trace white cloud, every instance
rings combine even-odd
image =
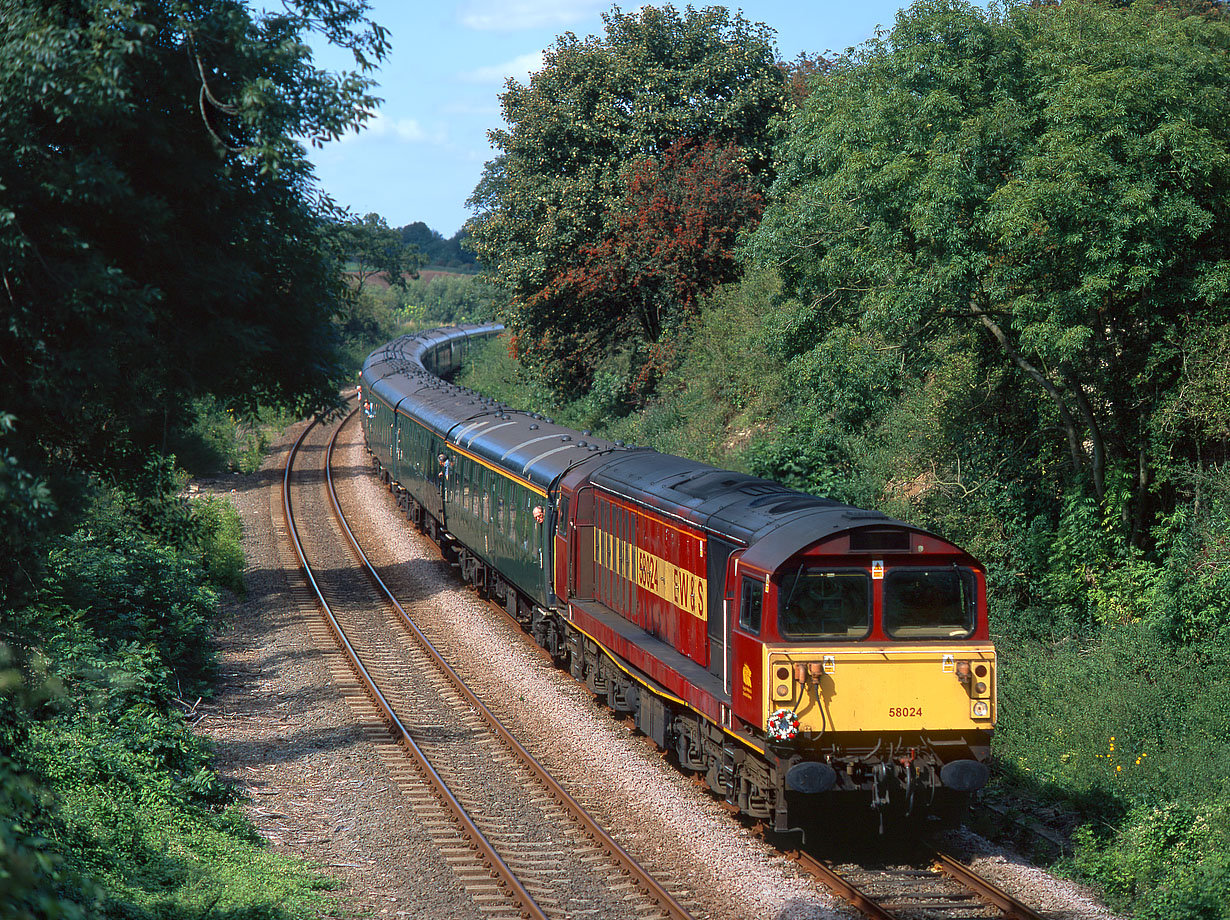
[[[339,139],[343,143],[365,138],[370,139],[391,139],[402,142],[439,144],[445,141],[445,132],[441,129],[431,132],[426,131],[417,120],[412,118],[393,118],[379,111],[366,121],[364,128],[360,132],[349,131]]]
[[[459,8],[458,17],[463,26],[480,31],[514,31],[523,29],[568,27],[594,15],[610,5],[604,0],[470,0]]]
[[[544,56],[542,51],[523,55],[501,64],[480,68],[460,74],[460,79],[468,83],[491,84],[502,84],[510,77],[524,79],[531,73],[539,70],[543,67]]]

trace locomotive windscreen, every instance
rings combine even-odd
[[[865,637],[871,629],[871,580],[866,570],[842,570],[801,567],[792,575],[787,575],[782,582],[786,590],[780,592],[779,631],[783,637],[795,639],[834,638],[848,639]]]
[[[940,568],[895,568],[886,573],[883,588],[883,616],[885,632],[893,638],[955,638],[971,635],[975,627],[976,584],[972,571],[954,566]]]

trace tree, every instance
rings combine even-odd
[[[740,231],[753,229],[764,202],[737,148],[683,139],[675,143],[657,159],[647,159],[631,166],[624,177],[625,192],[612,216],[610,230],[598,241],[580,247],[579,264],[562,272],[546,288],[528,298],[531,309],[538,300],[571,304],[594,320],[599,338],[590,352],[575,350],[564,363],[583,378],[598,364],[611,341],[657,344],[665,334],[677,331],[698,312],[699,298],[737,277],[735,246]]]
[[[810,54],[802,51],[793,61],[778,63],[785,76],[792,104],[796,108],[801,107],[804,101],[810,93],[812,83],[829,72],[837,62],[838,58],[830,53],[822,54]]]
[[[282,11],[255,16],[238,0],[149,0],[117,6],[103,0],[12,0],[0,18],[0,263],[5,326],[0,365],[0,406],[20,417],[12,453],[36,465],[52,460],[59,469],[120,470],[160,443],[187,398],[211,393],[239,410],[263,401],[311,410],[332,404],[339,372],[331,322],[346,296],[337,261],[328,257],[327,223],[338,211],[315,187],[303,143],[319,144],[361,124],[375,104],[365,72],[387,52],[387,33],[364,18],[364,0],[290,0]],[[334,75],[314,68],[303,34],[312,29],[352,51],[359,71]]]
[[[437,231],[431,229],[425,223],[418,221],[400,228],[399,232],[406,243],[415,245],[423,257],[424,265],[436,268],[460,269],[471,272],[477,271],[477,260],[473,253],[464,248],[466,234],[464,230],[459,231],[447,240]]]
[[[799,304],[778,332],[783,353],[801,361],[835,335],[872,332],[898,351],[910,373],[925,374],[929,345],[971,324],[1011,367],[1054,440],[1055,455],[1038,459],[1048,470],[1065,455],[1071,471],[1063,487],[1089,488],[1104,517],[1116,518],[1125,545],[1143,545],[1153,522],[1157,466],[1174,451],[1192,451],[1194,445],[1154,440],[1153,415],[1181,372],[1180,347],[1187,327],[1224,327],[1230,312],[1230,62],[1227,24],[1139,4],[1124,10],[1093,2],[1014,8],[1002,15],[950,0],[925,0],[902,13],[890,34],[872,41],[816,84],[780,153],[779,176],[752,248],[758,258],[778,266]]]
[[[478,213],[467,225],[478,257],[512,302],[504,317],[513,332],[519,355],[537,370],[552,374],[561,393],[583,389],[589,379],[585,367],[563,373],[560,366],[579,350],[589,353],[612,347],[611,333],[620,327],[601,302],[578,303],[552,293],[566,274],[583,266],[586,254],[614,233],[629,167],[658,157],[685,137],[740,148],[751,177],[765,182],[769,172],[773,120],[786,109],[783,75],[774,60],[771,30],[718,7],[680,12],[669,6],[624,14],[617,9],[605,15],[606,37],[581,40],[570,33],[560,37],[546,55],[544,66],[524,85],[511,81],[500,98],[507,127],[490,133],[498,155],[488,165],[469,202]]]
[[[350,275],[357,282],[356,290],[361,292],[367,280],[375,275],[382,275],[390,285],[405,289],[407,277],[417,279],[419,267],[423,264],[418,246],[405,242],[401,231],[390,228],[384,218],[374,213],[369,213],[365,217],[342,222],[337,227],[337,241],[343,256],[356,266]]]

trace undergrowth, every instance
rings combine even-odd
[[[216,664],[209,638],[220,586],[243,587],[239,519],[228,503],[210,499],[190,504],[162,493],[153,502],[115,488],[99,488],[76,530],[52,542],[39,590],[18,609],[0,613],[0,898],[5,918],[70,918],[288,920],[318,915],[329,880],[303,864],[271,852],[239,810],[237,795],[214,771],[209,743],[193,733],[189,720],[198,697],[208,695]],[[150,507],[176,507],[172,521],[151,522]]]

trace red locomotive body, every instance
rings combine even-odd
[[[994,710],[994,656],[985,615],[985,577],[979,564],[951,543],[883,516],[794,492],[776,484],[672,458],[643,453],[583,463],[562,479],[558,497],[557,609],[568,619],[572,670],[613,707],[634,714],[641,728],[696,769],[743,810],[787,824],[786,792],[809,794],[835,788],[870,791],[875,805],[886,806],[895,796],[909,806],[945,787],[963,794],[984,784]]]

